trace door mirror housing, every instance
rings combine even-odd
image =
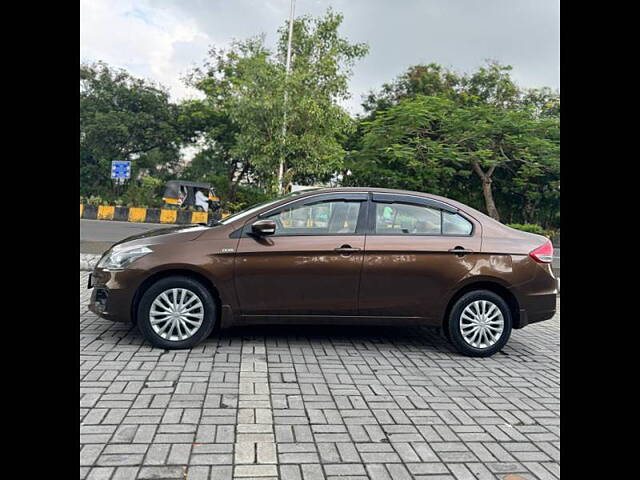
[[[275,233],[276,229],[276,223],[271,220],[260,220],[252,223],[252,232],[257,235],[262,236],[271,235]]]

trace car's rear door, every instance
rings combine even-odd
[[[439,309],[443,298],[467,273],[475,261],[473,255],[481,250],[481,225],[469,217],[463,216],[457,209],[441,202],[422,197],[408,195],[373,193],[369,214],[368,228],[359,299],[359,314],[365,316],[411,317],[432,318]]]
[[[367,218],[366,212],[368,193],[319,194],[293,201],[272,211],[260,215],[258,219],[270,219],[276,221],[276,231],[273,235],[257,237],[251,235],[251,225],[257,218],[252,219],[245,225],[237,248],[235,267],[235,284],[242,316],[294,316],[313,315],[330,316],[353,315],[357,314],[358,289],[363,258],[365,237],[363,231]]]

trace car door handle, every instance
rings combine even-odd
[[[473,250],[464,248],[459,246],[456,247],[448,250],[451,253],[453,253],[461,256],[466,254],[473,253]]]
[[[340,253],[352,253],[357,252],[362,250],[360,248],[352,247],[349,245],[343,245],[340,247],[338,247],[333,250]]]

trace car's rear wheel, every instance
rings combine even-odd
[[[148,341],[155,346],[164,349],[184,349],[193,347],[209,336],[215,324],[216,318],[216,305],[211,293],[198,281],[188,277],[180,276],[172,276],[161,279],[149,287],[142,296],[138,308],[138,328]]]
[[[512,322],[510,310],[504,299],[492,291],[484,290],[475,290],[462,295],[452,307],[447,326],[450,341],[459,352],[467,356],[484,357],[492,355],[503,348],[510,336],[512,327]]]

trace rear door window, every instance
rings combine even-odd
[[[471,235],[473,228],[472,223],[459,214],[443,211],[442,214],[442,219],[443,235]]]
[[[382,235],[433,235],[456,236],[468,236],[472,234],[473,226],[471,222],[459,214],[428,206],[404,203],[388,203],[376,202],[375,234]]]
[[[441,217],[440,210],[424,206],[400,203],[376,203],[376,212],[375,233],[381,235],[441,235]]]

